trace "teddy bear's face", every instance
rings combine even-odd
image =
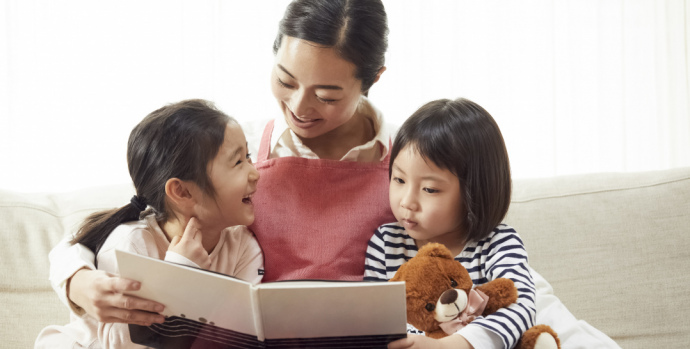
[[[466,269],[458,262],[454,260],[447,249],[441,245],[435,244],[427,244],[419,252],[416,257],[408,261],[400,267],[392,281],[406,281],[407,309],[408,322],[417,328],[426,332],[439,330],[439,322],[450,321],[463,311],[467,303],[468,294],[472,287],[472,281]]]

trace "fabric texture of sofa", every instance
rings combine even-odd
[[[690,344],[690,323],[686,310],[690,308],[690,174],[690,167],[653,172],[589,174],[538,179],[515,180],[513,184],[513,199],[506,223],[516,228],[526,245],[532,267],[549,281],[555,293],[577,318],[587,322],[607,334],[623,348],[683,348]],[[48,253],[66,232],[74,231],[82,219],[91,212],[123,205],[128,202],[133,192],[129,185],[99,187],[66,193],[35,194],[0,191],[0,266],[0,303],[0,336],[3,348],[30,348],[39,332],[45,325],[66,323],[69,317],[67,308],[59,302],[48,281]]]

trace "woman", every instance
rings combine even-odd
[[[359,0],[344,1],[322,0],[296,0],[289,5],[281,22],[274,44],[275,61],[271,77],[271,87],[283,116],[270,122],[259,130],[257,138],[247,132],[250,151],[258,151],[256,166],[263,178],[253,199],[257,219],[252,228],[266,256],[264,281],[307,278],[361,280],[364,273],[364,257],[367,243],[376,227],[394,218],[388,204],[388,155],[391,127],[385,124],[381,114],[367,99],[368,90],[377,82],[384,71],[388,29],[385,10],[381,1]],[[155,303],[122,295],[123,291],[136,289],[137,283],[92,271],[92,254],[87,248],[64,241],[51,252],[51,281],[62,299],[76,311],[85,311],[103,322],[125,322],[143,324],[162,321],[162,317],[141,311],[160,312]]]
[[[247,129],[250,150],[258,151],[256,166],[262,178],[255,198],[256,220],[252,227],[262,247],[265,258],[265,280],[309,278],[357,280],[362,279],[365,253],[368,240],[379,225],[394,220],[388,200],[388,160],[391,130],[366,96],[385,70],[384,60],[388,33],[386,13],[380,0],[295,0],[287,8],[274,43],[275,62],[271,78],[271,88],[283,115],[259,130],[255,140]],[[124,295],[128,291],[138,289],[139,283],[92,270],[93,255],[87,248],[64,241],[51,252],[51,281],[62,300],[79,313],[86,312],[102,322],[123,322],[146,325],[164,320],[156,313],[162,311],[163,306],[154,302]],[[562,334],[575,333],[576,342],[595,347],[609,338],[584,323],[578,322],[552,294],[543,297],[546,307],[544,313],[557,320],[539,319]],[[535,281],[538,285],[544,279],[535,273]]]

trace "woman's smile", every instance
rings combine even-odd
[[[287,110],[290,114],[292,117],[293,123],[295,126],[300,128],[305,129],[315,126],[317,122],[322,120],[323,119],[313,118],[315,119],[309,118],[299,117],[293,112],[288,108],[287,109]]]

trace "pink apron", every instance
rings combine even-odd
[[[365,253],[369,240],[379,225],[396,221],[390,209],[388,194],[389,182],[388,176],[389,154],[383,161],[374,163],[288,157],[269,159],[271,139],[274,122],[270,121],[266,126],[260,144],[256,167],[261,175],[256,193],[253,198],[256,219],[251,227],[263,251],[265,262],[264,282],[280,280],[299,279],[363,280]]]

